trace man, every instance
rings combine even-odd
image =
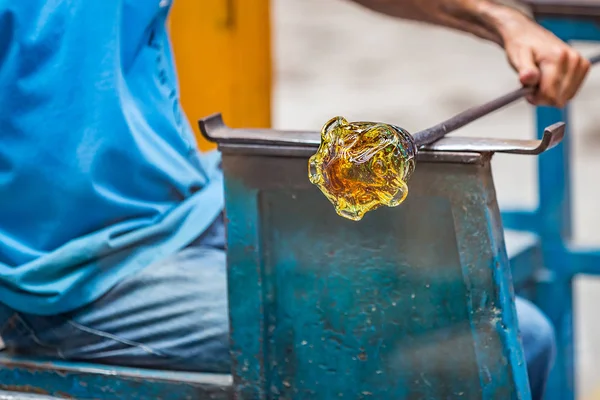
[[[176,78],[165,26],[170,5],[168,0],[71,0],[0,0],[0,295],[0,334],[10,351],[68,359],[200,371],[228,371],[229,363],[224,241],[222,180],[217,153],[198,154],[192,132],[180,109]],[[417,20],[465,31],[501,45],[523,84],[540,86],[536,94],[528,98],[531,103],[562,106],[576,94],[590,66],[578,53],[520,13],[487,0],[355,0],[370,9],[396,17]],[[519,300],[518,309],[534,398],[540,398],[552,357],[553,331],[544,316],[531,304]]]

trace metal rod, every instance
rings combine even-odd
[[[534,87],[523,87],[482,105],[474,107],[460,113],[453,117],[434,126],[416,133],[413,135],[415,142],[418,147],[435,142],[443,137],[447,134],[460,128],[482,117],[508,105],[534,92],[538,89]],[[588,59],[592,65],[600,63],[600,53]]]

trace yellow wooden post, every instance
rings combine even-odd
[[[215,112],[222,112],[226,124],[235,127],[270,127],[271,119],[271,53],[269,0],[175,0],[171,14],[169,24],[179,79],[182,105],[196,132],[200,148],[204,150],[213,148],[212,144],[206,142],[197,132],[197,119]]]

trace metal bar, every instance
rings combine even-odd
[[[484,151],[515,154],[537,155],[554,147],[561,142],[564,136],[565,128],[565,123],[559,122],[548,127],[544,130],[544,134],[541,140],[519,140],[484,138],[458,137],[446,137],[432,143],[425,145],[423,149],[435,151],[463,151],[484,152]]]
[[[578,248],[569,246],[566,250],[566,254],[562,258],[569,261],[569,265],[570,273],[574,275],[580,274],[591,275],[600,275],[600,251],[596,248],[588,248],[590,249]]]
[[[524,87],[500,97],[482,105],[471,108],[454,116],[447,120],[417,133],[413,135],[417,146],[419,146],[435,142],[443,137],[447,134],[464,126],[511,103],[529,94],[533,93],[535,89],[532,87]]]
[[[134,399],[138,400],[183,399],[197,399],[226,400],[231,399],[233,384],[231,374],[218,374],[153,370],[73,362],[58,361],[11,356],[0,353],[0,391],[36,393],[42,395],[73,399]]]
[[[285,149],[312,148],[313,154],[320,144],[320,134],[316,132],[288,131],[265,129],[241,129],[231,128],[225,125],[220,114],[214,114],[199,120],[200,131],[208,141],[218,143],[220,147],[235,145],[244,145],[249,149],[254,146],[265,146],[278,147],[278,151],[284,153]],[[557,123],[546,128],[542,140],[511,140],[494,138],[448,137],[420,148],[420,151],[449,152],[499,153],[537,155],[556,146],[563,139],[565,127],[564,123]]]
[[[536,232],[539,225],[539,216],[536,209],[532,210],[506,209],[506,207],[502,213],[502,220],[504,228],[507,229],[519,231]]]
[[[454,116],[449,119],[434,126],[421,131],[413,135],[415,142],[419,146],[435,142],[443,137],[447,134],[460,128],[480,118],[504,107],[534,92],[538,89],[534,87],[523,87],[482,105],[471,108]],[[592,65],[600,62],[600,53],[588,59]]]

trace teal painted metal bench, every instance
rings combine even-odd
[[[12,393],[15,399],[25,398],[19,393],[25,393],[54,398],[121,400],[127,399],[144,400],[169,400],[190,399],[223,400],[231,398],[231,375],[226,375],[160,371],[80,363],[22,358],[0,354],[0,392],[0,400]]]
[[[228,269],[232,334],[234,392],[240,399],[307,398],[483,399],[530,399],[522,348],[518,338],[511,274],[490,167],[491,151],[458,151],[449,137],[447,145],[435,145],[437,150],[421,152],[407,201],[399,207],[379,209],[356,223],[338,217],[330,204],[307,179],[307,161],[319,142],[319,134],[254,130],[231,130],[224,126],[217,115],[200,122],[204,135],[218,143],[222,151],[228,224]],[[527,274],[518,277],[524,285],[531,277]]]

